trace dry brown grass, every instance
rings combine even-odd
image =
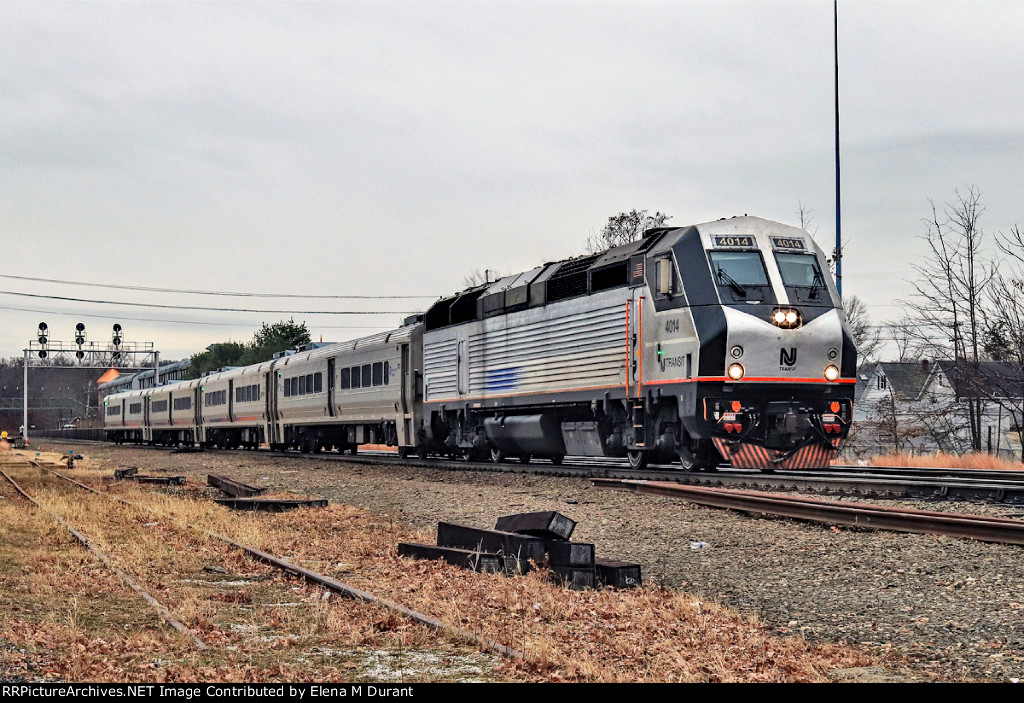
[[[823,681],[830,670],[877,663],[858,649],[776,636],[759,622],[684,593],[661,588],[575,592],[551,584],[542,570],[517,578],[477,574],[441,563],[398,559],[395,545],[400,541],[432,542],[434,534],[394,523],[389,517],[342,505],[277,514],[236,513],[211,503],[197,484],[169,491],[122,481],[105,490],[143,507],[142,511],[121,507],[66,484],[56,485],[36,470],[25,472],[25,479],[45,501],[91,534],[178,615],[212,645],[231,645],[257,662],[277,662],[286,669],[289,658],[315,640],[329,647],[346,649],[439,647],[445,638],[377,606],[322,598],[321,593],[244,559],[239,552],[197,534],[192,528],[220,533],[475,633],[526,652],[529,662],[502,662],[503,675],[533,681]],[[213,598],[207,589],[180,583],[181,575],[199,573],[211,563],[253,580],[253,584]],[[229,680],[284,677],[268,664],[244,670],[230,657],[220,660],[217,676]],[[98,487],[109,481],[109,470],[90,467],[74,471],[74,478]],[[291,598],[308,604],[303,608],[274,607],[238,612],[245,604],[283,602]],[[301,678],[332,680],[350,670],[324,667],[302,674]],[[208,665],[181,664],[174,676],[203,678]],[[276,591],[274,597],[260,590],[269,583]],[[62,627],[73,628],[71,610]]]
[[[1009,460],[985,453],[972,453],[960,455],[941,452],[937,452],[933,454],[921,454],[895,453],[875,456],[868,459],[867,464],[875,466],[917,467],[955,468],[991,470],[1024,471],[1024,463]]]
[[[436,660],[462,660],[471,649],[438,640],[434,631],[405,621],[382,628],[379,607],[347,602],[341,607],[318,590],[292,580],[275,570],[246,559],[241,552],[159,516],[120,505],[44,475],[36,468],[20,469],[15,479],[36,499],[86,533],[121,568],[132,573],[146,588],[212,647],[210,653],[191,651],[188,640],[166,627],[146,605],[86,553],[47,514],[27,506],[5,482],[0,491],[0,641],[15,645],[14,651],[0,646],[0,674],[29,673],[75,681],[332,681],[375,680],[365,653],[413,647],[429,651]],[[186,506],[191,502],[133,486],[130,490],[141,503],[152,497]],[[444,680],[447,675],[423,669],[418,680]],[[478,678],[495,678],[479,667]],[[204,567],[223,569],[225,573],[206,571]]]

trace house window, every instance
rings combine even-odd
[[[878,374],[877,379],[877,387],[879,390],[883,390],[887,388],[887,380],[885,374]]]

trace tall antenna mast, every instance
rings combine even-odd
[[[834,0],[834,54],[835,76],[835,159],[836,181],[836,195],[835,199],[836,213],[835,258],[835,268],[837,292],[842,298],[842,255],[841,232],[841,202],[840,179],[840,129],[839,96],[838,40],[838,17],[837,0]]]

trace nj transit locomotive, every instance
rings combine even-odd
[[[642,239],[597,254],[551,263],[443,298],[399,330],[206,377],[195,383],[107,396],[110,438],[155,442],[165,440],[236,446],[269,443],[272,449],[294,447],[313,452],[329,446],[353,450],[364,442],[386,443],[407,452],[528,461],[538,456],[559,463],[565,455],[626,456],[633,467],[679,459],[684,469],[711,469],[721,463],[757,469],[826,467],[847,434],[852,413],[856,352],[824,256],[804,230],[754,217],[740,217],[686,227],[649,230]],[[180,392],[197,411],[169,436],[154,423],[152,404]],[[140,428],[128,428],[126,420],[140,416],[115,408],[143,403]],[[205,412],[209,393],[218,393],[219,414]]]

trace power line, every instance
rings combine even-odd
[[[84,313],[71,313],[48,310],[10,306],[0,306],[0,310],[5,310],[38,313],[44,315],[64,315],[76,317],[94,318],[120,321],[124,320],[165,324],[200,325],[226,327],[243,327],[249,329],[253,328],[251,323],[214,322],[210,321],[146,318],[136,317],[128,315],[108,315]],[[316,325],[316,329],[390,329],[389,325]]]
[[[41,299],[47,299],[71,302],[151,308],[186,310],[198,310],[220,312],[258,313],[280,314],[321,315],[402,315],[413,314],[409,311],[323,311],[222,308],[199,306],[188,306],[161,304],[113,301],[57,296],[4,291],[0,291],[0,295],[8,295]]]
[[[281,293],[266,293],[215,291],[109,284],[20,276],[8,274],[0,274],[0,278],[27,281],[126,290],[201,295],[240,297],[304,298],[311,299],[437,299],[437,295],[312,295]]]

